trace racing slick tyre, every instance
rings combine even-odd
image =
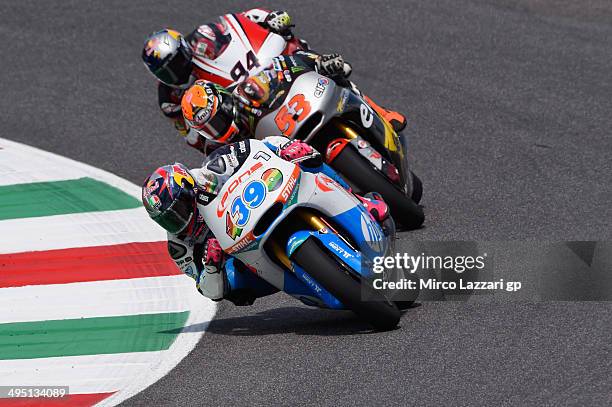
[[[377,192],[382,195],[386,204],[390,207],[392,218],[405,229],[415,229],[420,227],[424,221],[424,214],[423,209],[396,187],[386,178],[379,172],[362,156],[350,145],[344,148],[332,162],[332,166],[341,173],[352,184],[362,191],[366,192],[373,191]]]
[[[339,263],[333,255],[323,248],[317,240],[311,237],[302,243],[292,255],[292,260],[301,267],[314,279],[348,308],[379,331],[387,331],[395,328],[400,320],[401,314],[396,305],[388,300],[379,292],[367,284],[363,288],[371,292],[364,291],[371,300],[367,301],[361,301],[362,291],[362,281],[358,279],[347,271]]]
[[[412,179],[413,189],[411,199],[417,204],[419,204],[421,200],[423,188],[422,183],[419,177],[411,171],[410,172]]]
[[[408,309],[413,307],[419,294],[420,290],[421,289],[416,289],[418,290],[411,290],[412,292],[412,298],[414,299],[406,300],[393,300],[393,301],[400,311],[404,311]]]

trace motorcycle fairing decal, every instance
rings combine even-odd
[[[389,123],[383,118],[379,116],[377,112],[374,112],[384,127],[385,141],[384,147],[390,151],[394,152],[398,154],[403,158],[403,150],[401,147],[397,133],[393,129]]]
[[[234,240],[241,235],[243,229],[235,225],[233,221],[229,211],[227,212],[226,213],[226,234],[231,238]]]
[[[305,119],[310,114],[311,108],[310,102],[305,97],[303,94],[296,94],[285,104],[279,110],[274,119],[277,126],[283,135],[290,137],[294,131],[297,123]]]
[[[286,271],[284,278],[283,291],[306,304],[306,305],[324,308],[341,309],[345,308],[337,299],[336,302],[331,302],[332,307],[322,300],[312,288],[299,279],[296,273]],[[304,272],[298,265],[298,272]],[[304,278],[311,278],[308,276]]]
[[[386,254],[388,247],[383,231],[379,224],[371,218],[370,214],[360,205],[333,217],[332,220],[350,232],[361,253],[360,261],[370,261],[377,256],[382,256]],[[357,229],[355,225],[361,225]],[[357,271],[362,272],[361,268]]]
[[[298,189],[297,187],[301,172],[300,168],[296,165],[292,173],[282,191],[279,196],[278,201],[286,205],[290,199],[293,195],[294,189]]]
[[[393,154],[397,154],[401,160],[403,157],[403,150],[399,141],[399,138],[389,123],[383,118],[373,109],[371,109],[365,100],[359,95],[353,92],[349,92],[347,101],[344,108],[345,113],[352,113],[360,117],[364,105],[368,107],[368,112],[372,112],[368,117],[369,126],[360,125],[365,131],[374,137],[388,150]],[[356,120],[357,124],[362,120]]]
[[[338,113],[342,113],[344,111],[345,107],[348,97],[349,92],[347,89],[343,89],[341,95],[341,96],[336,106],[336,110]]]
[[[252,180],[244,187],[241,194],[233,200],[229,210],[226,214],[226,233],[234,240],[241,235],[243,229],[247,224],[250,218],[251,210],[260,206],[266,198],[267,192],[267,188],[263,181],[259,180]]]
[[[217,73],[213,72],[212,74],[222,77],[226,80],[231,78],[230,74],[221,69],[214,65],[213,65],[211,61],[208,61],[203,58],[194,55],[193,62],[196,66],[202,70],[206,71],[213,70]]]
[[[234,86],[242,79],[259,72],[271,57],[280,53],[285,44],[285,40],[281,37],[266,30],[242,16],[229,14],[221,17],[221,21],[228,25],[231,32],[231,40],[226,50],[213,61],[203,56],[194,55],[193,63],[200,71],[196,73],[198,78],[210,80],[227,87]],[[263,57],[263,62],[259,59]]]
[[[333,190],[334,184],[335,182],[330,178],[324,174],[320,173],[319,172],[316,176],[315,181],[317,188],[323,192],[329,192]]]
[[[331,253],[358,274],[361,274],[361,254],[355,251],[346,244],[343,240],[333,233],[318,233],[311,235],[315,237],[328,248]]]
[[[199,63],[195,62],[196,66],[194,69],[196,74],[195,76],[199,79],[201,79],[217,83],[225,87],[226,87],[232,84],[232,80],[216,74],[209,72],[196,65]],[[217,69],[215,68],[211,66],[211,68]]]
[[[237,187],[242,184],[243,178],[248,179],[248,177],[256,171],[263,166],[263,162],[257,161],[247,170],[239,176],[232,181],[229,186],[225,191],[222,197],[217,206],[217,217],[221,218],[227,207],[227,200],[230,194],[232,194]]]
[[[286,249],[286,254],[290,258],[297,248],[309,237],[310,237],[311,233],[307,231],[299,231],[294,233],[287,242]]]
[[[298,181],[297,185],[293,190],[286,203],[285,204],[285,208],[295,204],[297,202],[297,198],[299,189],[299,178]]]
[[[307,288],[317,297],[321,299],[326,307],[332,309],[345,309],[344,305],[305,271],[300,267],[294,263],[294,274],[306,288]]]
[[[263,44],[268,37],[270,32],[266,30],[257,24],[253,22],[247,18],[241,15],[233,15],[236,19],[240,27],[246,35],[245,36],[249,41],[255,53],[258,53]]]
[[[271,168],[267,170],[262,174],[262,179],[265,184],[267,188],[268,192],[272,192],[278,189],[283,183],[283,177],[282,173],[279,169],[275,168]]]
[[[238,38],[242,44],[245,50],[252,50],[252,48],[248,40],[248,36],[242,30],[238,30],[235,26],[240,26],[237,20],[235,20],[235,16],[233,15],[226,15],[222,17],[225,19],[232,29],[234,33],[236,33]],[[234,20],[235,24],[231,21]]]
[[[373,149],[369,143],[361,137],[358,137],[350,141],[350,142],[356,149],[358,153],[368,160],[375,168],[379,170],[379,171],[383,169],[383,163],[384,161],[380,153]]]
[[[267,192],[265,184],[260,180],[253,180],[244,187],[241,195],[234,199],[230,208],[230,215],[237,227],[244,227],[248,223],[251,210],[259,207],[266,197]]]
[[[252,250],[258,247],[258,242],[255,237],[252,231],[251,231],[235,244],[227,249],[226,252],[230,254],[234,254],[243,251]],[[251,243],[255,243],[256,244],[251,246]]]

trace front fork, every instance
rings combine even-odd
[[[339,234],[335,231],[331,225],[318,215],[306,210],[301,210],[298,214],[300,218],[307,226],[308,230],[302,230],[294,233],[289,239],[285,248],[281,247],[276,241],[271,241],[271,248],[274,255],[291,273],[291,279],[296,278],[302,283],[300,288],[291,283],[284,288],[286,292],[299,298],[309,305],[315,305],[332,309],[345,309],[344,305],[334,296],[317,282],[304,270],[289,259],[294,251],[298,249],[300,245],[310,237],[317,239],[335,256],[342,260],[342,254],[350,253],[354,263],[348,267],[359,267],[358,252]],[[315,297],[319,300],[315,302],[305,301],[306,299]],[[305,287],[308,291],[308,296],[304,291]]]

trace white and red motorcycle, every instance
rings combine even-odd
[[[270,284],[309,305],[335,309],[350,309],[378,330],[394,329],[401,317],[396,305],[368,284],[372,271],[362,263],[371,258],[387,254],[391,244],[382,229],[353,195],[322,173],[314,174],[302,171],[299,167],[276,156],[261,140],[245,140],[234,145],[238,162],[230,174],[224,174],[228,165],[218,163],[222,158],[213,152],[204,163],[208,170],[217,173],[224,185],[217,196],[205,205],[202,215],[225,252],[253,268],[259,276]]]
[[[305,49],[305,42],[295,38],[288,41],[281,36],[265,29],[242,14],[226,14],[212,22],[199,27],[198,31],[209,32],[210,36],[215,38],[215,48],[219,50],[214,59],[205,57],[206,53],[198,50],[199,43],[197,44],[193,59],[196,77],[214,82],[227,88],[231,88],[248,77],[258,73],[272,63],[272,58],[281,55],[291,55],[297,51]]]

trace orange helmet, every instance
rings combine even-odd
[[[234,104],[232,96],[227,90],[211,82],[203,80],[198,80],[184,94],[181,101],[181,105],[183,116],[186,122],[192,128],[207,139],[222,143],[228,143],[239,131],[234,120]]]

